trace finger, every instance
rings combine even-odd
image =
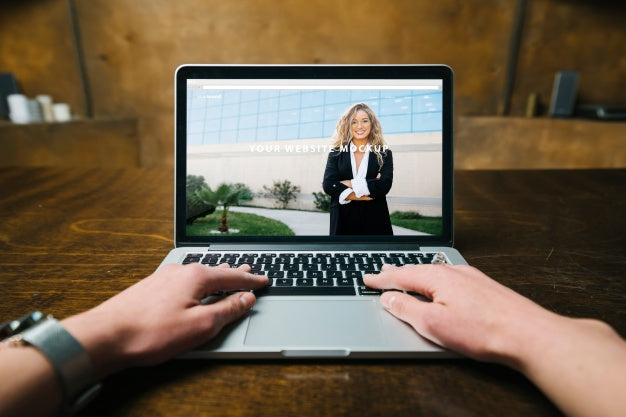
[[[248,272],[251,270],[250,266],[247,264],[242,264],[237,267],[237,269],[240,269],[245,271]],[[223,263],[216,266],[219,268],[227,269],[231,268],[230,264],[226,263]]]
[[[229,291],[257,289],[267,285],[268,281],[267,277],[263,275],[254,275],[247,271],[246,268],[207,268],[207,272],[200,277],[201,284],[208,294],[214,293],[220,291]]]
[[[215,336],[223,327],[239,318],[249,311],[256,301],[254,294],[246,292],[232,294],[213,304],[199,308],[195,311],[202,316],[197,319],[205,326],[205,335],[207,340]]]
[[[407,294],[396,291],[387,291],[381,295],[381,302],[386,310],[390,312],[395,317],[411,325],[419,334],[436,343],[443,344],[438,336],[438,316],[444,313],[441,305],[435,303],[425,302]]]
[[[374,275],[368,274],[364,276],[364,283],[371,288],[386,289],[393,289],[415,291],[425,295],[431,298],[437,285],[446,274],[448,272],[443,265],[405,265],[401,267],[397,267],[390,265],[383,265],[379,274]]]

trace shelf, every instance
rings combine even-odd
[[[79,119],[63,123],[47,123],[15,124],[8,122],[0,122],[0,166],[63,166],[113,168],[140,166],[138,129],[136,119]]]
[[[626,122],[608,122],[583,119],[569,119],[502,117],[461,116],[456,120],[455,133],[455,169],[539,169],[626,168]]]

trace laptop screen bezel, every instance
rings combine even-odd
[[[203,246],[220,243],[244,244],[267,243],[281,244],[294,243],[348,243],[407,244],[453,246],[453,71],[449,66],[443,65],[183,65],[176,69],[175,78],[175,246]],[[186,194],[187,156],[187,81],[191,79],[318,79],[361,79],[382,80],[433,79],[442,80],[442,234],[433,236],[294,236],[186,236]]]

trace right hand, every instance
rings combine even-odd
[[[511,341],[515,339],[511,334],[517,327],[526,323],[553,319],[556,315],[542,308],[528,299],[493,280],[477,269],[467,265],[407,265],[400,267],[384,265],[379,275],[365,275],[364,283],[371,288],[416,291],[433,301],[427,302],[397,291],[386,291],[381,296],[381,303],[391,314],[408,323],[421,335],[443,346],[479,360],[503,362],[513,366],[512,360],[516,347]]]

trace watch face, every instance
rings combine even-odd
[[[0,341],[5,341],[5,339],[9,338],[16,335],[38,323],[46,317],[44,314],[38,311],[34,311],[18,319],[5,322],[0,325]]]

